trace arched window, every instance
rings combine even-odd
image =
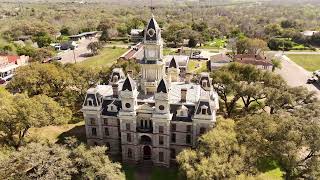
[[[91,99],[87,99],[87,102],[88,106],[93,106],[93,100]]]

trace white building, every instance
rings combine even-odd
[[[190,148],[195,147],[198,137],[210,129],[213,128],[216,120],[216,112],[219,108],[218,97],[217,93],[213,90],[210,77],[208,73],[202,73],[197,83],[190,83],[190,77],[180,78],[180,70],[177,62],[169,63],[166,74],[166,63],[163,58],[162,51],[163,43],[161,37],[161,31],[155,19],[151,18],[144,32],[144,58],[140,61],[141,69],[141,79],[132,79],[128,74],[126,78],[121,69],[114,69],[110,79],[109,85],[99,85],[88,90],[82,109],[85,121],[87,141],[89,145],[105,145],[109,147],[109,153],[116,155],[121,155],[123,161],[126,162],[138,163],[151,162],[156,165],[167,166],[175,162],[176,155],[185,148]]]

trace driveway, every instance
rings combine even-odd
[[[313,91],[316,92],[316,96],[320,99],[320,87],[316,87],[315,85],[306,83],[308,78],[309,78],[312,76],[312,72],[310,72],[304,69],[303,68],[292,61],[286,56],[281,54],[277,54],[276,56],[280,58],[282,62],[282,68],[277,70],[276,69],[276,73],[280,74],[287,82],[289,86],[293,86],[294,87],[298,86],[302,86],[306,87],[309,91]]]
[[[79,42],[78,47],[73,51],[74,50],[70,50],[64,51],[59,53],[58,56],[62,58],[60,61],[62,62],[60,63],[71,63],[80,62],[86,59],[88,54],[90,54],[90,52],[87,48],[87,47],[90,42],[94,42],[98,40],[95,38],[91,38],[93,39],[85,39]]]

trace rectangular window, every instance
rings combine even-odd
[[[88,100],[88,104],[89,106],[93,106],[93,101],[92,100]]]
[[[192,126],[191,125],[187,125],[187,132],[190,133],[191,133],[192,130]]]
[[[176,142],[176,135],[177,134],[173,133],[171,135],[171,142],[174,143]]]
[[[159,133],[162,134],[164,133],[164,127],[163,126],[159,126]]]
[[[186,136],[186,144],[191,144],[191,136],[192,135],[188,134]]]
[[[96,121],[95,118],[90,118],[90,124],[92,125],[96,125]]]
[[[175,149],[171,148],[173,149],[170,149],[170,155],[171,159],[175,159],[176,157],[176,153]]]
[[[164,160],[164,153],[163,152],[159,152],[159,162],[163,162]]]
[[[171,124],[171,131],[176,131],[176,124]]]
[[[130,148],[128,148],[128,158],[132,158],[132,149]]]
[[[202,108],[202,114],[205,115],[207,114],[207,109],[206,108]]]
[[[206,128],[202,127],[200,129],[200,134],[204,134],[206,132]]]
[[[109,130],[106,126],[105,131],[105,136],[109,136]]]
[[[163,136],[159,136],[159,145],[163,145],[164,143],[164,137]]]
[[[92,136],[97,136],[97,133],[96,128],[92,128],[91,130]]]
[[[129,133],[127,133],[127,142],[131,142],[131,134]]]
[[[130,131],[130,123],[126,123],[126,130],[129,131]]]
[[[104,118],[104,125],[108,125],[108,119]]]

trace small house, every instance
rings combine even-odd
[[[141,42],[143,40],[144,34],[144,30],[142,29],[131,29],[130,34],[131,42]]]
[[[234,56],[234,61],[239,63],[246,64],[250,64],[255,66],[260,69],[271,70],[272,70],[273,66],[273,64],[271,60],[265,56],[258,54],[238,54]]]
[[[218,69],[223,66],[231,62],[232,62],[232,58],[227,55],[223,53],[219,53],[221,54],[218,54],[211,56],[209,61],[206,63],[208,63],[207,65],[209,70],[212,71]]]

